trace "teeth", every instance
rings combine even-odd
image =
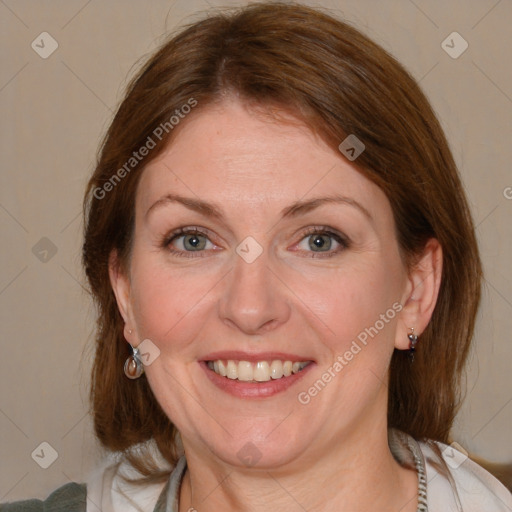
[[[253,375],[253,380],[260,382],[268,381],[271,378],[270,373],[270,365],[265,361],[257,362],[254,368]]]
[[[269,361],[260,361],[253,363],[246,361],[240,361],[228,360],[226,363],[221,360],[207,362],[209,368],[219,375],[234,380],[249,382],[264,382],[289,376],[293,374],[297,373],[310,363],[310,361],[298,362],[275,360]]]
[[[270,366],[270,377],[273,379],[277,379],[282,377],[283,375],[283,366],[281,361],[272,361],[271,365]]]
[[[231,379],[237,379],[238,377],[238,367],[237,365],[234,361],[230,360],[227,363],[227,367],[226,371],[227,375],[226,376]]]
[[[226,366],[220,359],[218,362],[217,360],[218,367],[218,371],[217,371],[214,366],[214,370],[222,376],[226,377],[227,375],[227,370]]]
[[[253,380],[253,368],[251,363],[246,361],[240,361],[238,364],[238,380],[243,381],[249,381]]]

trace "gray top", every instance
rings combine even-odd
[[[179,460],[168,482],[164,488],[155,507],[154,512],[179,512],[179,491],[182,479],[187,467],[187,463],[184,454]],[[162,500],[163,496],[166,498]]]
[[[86,509],[86,484],[69,483],[55,490],[45,501],[34,499],[4,504],[0,504],[0,512],[84,512]]]

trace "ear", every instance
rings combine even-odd
[[[442,249],[437,239],[431,238],[427,243],[419,259],[409,273],[402,300],[403,307],[398,320],[395,344],[396,349],[405,350],[409,348],[409,342],[408,335],[413,327],[416,335],[420,336],[426,328],[430,320],[437,301],[442,275]]]
[[[135,326],[131,296],[131,288],[129,276],[120,263],[117,251],[113,250],[110,254],[109,259],[109,276],[111,285],[116,299],[117,305],[124,322],[124,338],[133,346],[137,346],[137,336]]]

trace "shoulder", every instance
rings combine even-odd
[[[438,442],[430,441],[418,443],[425,458],[427,479],[427,491],[429,510],[447,512],[463,510],[465,512],[479,512],[486,510],[496,512],[512,512],[512,495],[503,484],[487,471],[469,458],[466,454],[451,446]]]
[[[88,498],[88,507],[87,512],[100,512],[106,510],[111,510],[127,512],[134,512],[142,510],[153,510],[165,487],[166,481],[153,481],[149,479],[143,479],[141,474],[124,459],[120,458],[114,460],[108,459],[90,475],[87,481]]]
[[[13,502],[12,503],[0,504],[0,512],[86,512],[86,498],[87,492],[85,484],[69,483],[54,491],[46,500],[39,500],[35,499]]]

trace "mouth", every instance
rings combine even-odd
[[[316,365],[315,361],[310,359],[283,353],[269,353],[251,354],[243,352],[233,351],[211,354],[199,362],[209,380],[219,389],[233,396],[240,398],[266,398],[282,392],[291,387]]]

